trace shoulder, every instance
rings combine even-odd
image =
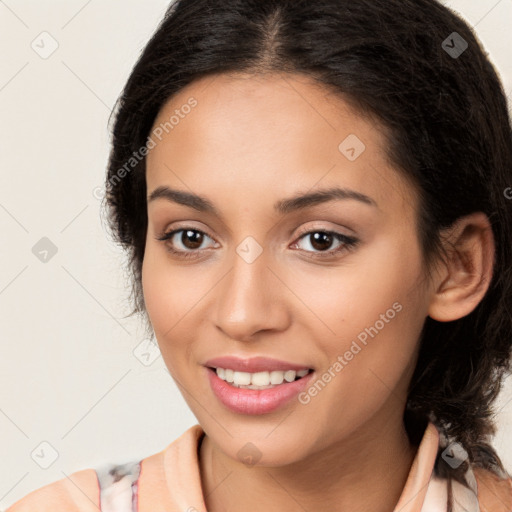
[[[13,504],[6,512],[54,512],[62,510],[69,512],[97,512],[102,509],[101,505],[116,503],[116,507],[122,502],[127,509],[132,500],[139,501],[149,510],[154,509],[153,504],[168,503],[170,498],[168,488],[169,479],[179,487],[187,488],[191,485],[190,491],[199,496],[201,487],[198,470],[198,446],[204,432],[199,425],[194,425],[159,452],[150,455],[139,461],[132,461],[125,464],[108,464],[95,469],[84,469],[33,491]]]
[[[177,488],[182,489],[188,489],[193,495],[200,490],[198,450],[204,432],[200,426],[196,424],[188,429],[159,452],[144,458],[140,463],[139,496],[144,502],[159,503],[168,503],[168,500],[173,498]],[[173,482],[174,491],[169,493],[169,482]]]
[[[95,469],[85,469],[73,473],[68,476],[39,488],[31,492],[16,502],[5,511],[8,512],[54,512],[57,510],[66,510],[66,512],[97,512],[99,509],[99,487],[97,475]]]
[[[479,467],[474,469],[474,473],[478,488],[478,500],[482,512],[508,512],[512,511],[512,478],[508,477],[502,479],[494,473]]]

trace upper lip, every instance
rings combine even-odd
[[[310,367],[302,364],[289,362],[266,357],[239,358],[239,357],[227,355],[207,360],[204,365],[208,367],[231,369],[237,371],[252,373],[267,371],[283,371],[292,370],[297,371],[310,369]]]

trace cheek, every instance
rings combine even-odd
[[[208,279],[199,277],[200,273],[194,265],[182,267],[173,266],[169,261],[168,255],[158,247],[150,245],[146,247],[141,275],[144,300],[147,312],[154,330],[160,351],[168,369],[174,374],[179,373],[192,359],[192,352],[195,346],[198,331],[204,318],[199,312],[204,302],[202,299],[206,296],[212,285]]]
[[[417,343],[426,315],[425,305],[418,284],[421,274],[419,252],[413,247],[384,239],[381,243],[375,244],[353,264],[337,268],[328,273],[323,269],[308,275],[296,276],[296,282],[301,284],[298,295],[307,297],[307,304],[316,317],[307,314],[308,327],[318,346],[325,355],[323,373],[329,369],[337,376],[332,378],[331,391],[325,394],[325,400],[333,400],[333,411],[338,410],[335,405],[339,401],[353,404],[352,411],[367,407],[367,412],[383,403],[391,392],[402,385],[401,379],[413,366]],[[361,403],[353,393],[354,386],[369,398],[367,402]]]
[[[162,329],[164,320],[170,314],[176,310],[172,307],[173,297],[172,288],[169,284],[165,268],[151,246],[146,245],[141,277],[144,300],[145,305],[152,324],[156,332]]]
[[[303,270],[296,268],[290,276],[290,282],[294,283],[294,292],[303,299],[314,316],[308,314],[307,318],[317,317],[317,327],[321,328],[323,333],[345,338],[349,335],[355,335],[380,321],[381,316],[389,312],[384,321],[390,317],[391,321],[385,324],[387,329],[390,324],[402,324],[409,311],[416,306],[421,307],[421,296],[418,289],[418,283],[421,276],[421,260],[418,248],[411,245],[406,237],[391,237],[387,235],[373,241],[359,251],[349,255],[336,267],[316,267],[312,265]],[[397,307],[392,305],[398,302],[404,310],[395,315]]]
[[[185,286],[179,280],[179,272],[172,273],[164,255],[151,247],[147,247],[144,256],[141,276],[144,300],[146,309],[152,325],[163,356],[176,345],[173,342],[172,346],[167,340],[180,338],[177,335],[182,327],[181,325],[186,317],[186,313],[193,303],[194,299],[190,286]]]
[[[143,292],[146,308],[156,331],[168,330],[179,321],[200,297],[202,285],[192,266],[185,269],[173,267],[166,252],[154,243],[150,242],[146,246],[141,275]]]

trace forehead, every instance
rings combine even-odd
[[[155,120],[151,133],[158,131],[159,137],[152,137],[156,143],[147,156],[147,173],[148,191],[165,182],[207,190],[227,188],[232,190],[237,184],[255,190],[266,190],[270,187],[286,197],[294,183],[302,189],[314,187],[315,183],[324,186],[344,185],[349,186],[375,198],[377,202],[394,197],[410,202],[410,188],[387,161],[385,129],[373,119],[358,112],[342,96],[333,93],[307,76],[284,74],[251,75],[237,74],[219,74],[202,78],[191,83],[164,104]]]
[[[171,130],[184,132],[191,122],[183,122],[188,116],[194,120],[194,131],[199,135],[207,135],[216,131],[231,132],[230,128],[239,127],[245,128],[247,134],[257,131],[262,132],[264,127],[287,127],[287,131],[280,134],[283,143],[288,132],[291,136],[310,135],[315,132],[344,130],[349,127],[361,137],[368,139],[368,131],[372,132],[372,143],[384,148],[386,143],[383,127],[379,125],[376,131],[377,121],[352,107],[347,97],[330,89],[307,76],[299,74],[282,73],[262,74],[222,73],[201,78],[194,81],[167,100],[161,108],[155,120],[153,129],[165,124],[174,114],[179,114],[181,130],[176,123]],[[190,112],[183,115],[180,111],[189,111],[188,104],[193,99],[198,103]],[[201,134],[197,131],[202,128]]]

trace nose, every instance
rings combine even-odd
[[[250,264],[237,254],[235,254],[232,267],[218,285],[216,293],[216,325],[225,335],[231,339],[242,341],[253,341],[261,331],[281,331],[286,329],[290,320],[290,311],[287,305],[286,288],[281,279],[276,276],[276,270],[269,268],[265,252]]]

